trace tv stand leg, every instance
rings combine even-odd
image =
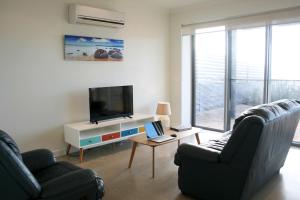
[[[83,162],[83,157],[84,149],[82,148],[80,148],[80,162]]]
[[[66,152],[66,155],[70,155],[69,154],[71,148],[71,144],[68,144]]]

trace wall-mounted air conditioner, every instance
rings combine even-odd
[[[113,27],[120,28],[124,26],[125,24],[125,17],[124,13],[113,11],[97,8],[86,6],[75,4],[71,4],[69,7],[69,22],[73,24],[77,23],[88,24],[103,26]]]

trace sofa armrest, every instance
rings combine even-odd
[[[102,198],[102,197],[104,193],[104,187],[103,180],[99,177],[97,177],[95,173],[92,170],[88,169],[78,169],[80,170],[73,171],[64,175],[51,180],[43,184],[42,185],[42,191],[41,198],[50,199],[54,198],[55,199],[54,197],[68,194],[73,193],[80,192],[80,190],[86,187],[88,187],[94,184],[95,189],[97,190],[98,198]]]
[[[180,166],[182,159],[186,157],[192,159],[205,161],[210,162],[215,162],[215,163],[219,162],[220,151],[219,151],[209,148],[201,146],[197,146],[188,144],[183,144],[181,145],[180,145],[175,156],[175,158],[174,163],[179,166]]]
[[[22,158],[24,163],[28,168],[31,172],[35,172],[40,170],[41,169],[48,167],[54,164],[55,164],[56,160],[53,154],[50,150],[46,149],[39,149],[31,151],[23,153],[22,154]]]

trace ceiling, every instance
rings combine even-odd
[[[147,0],[148,2],[156,5],[159,6],[171,9],[176,8],[183,6],[191,5],[193,4],[202,3],[207,1],[209,0]]]

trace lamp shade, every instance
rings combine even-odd
[[[171,115],[171,110],[170,103],[168,102],[158,102],[156,113],[156,114],[161,115]]]

